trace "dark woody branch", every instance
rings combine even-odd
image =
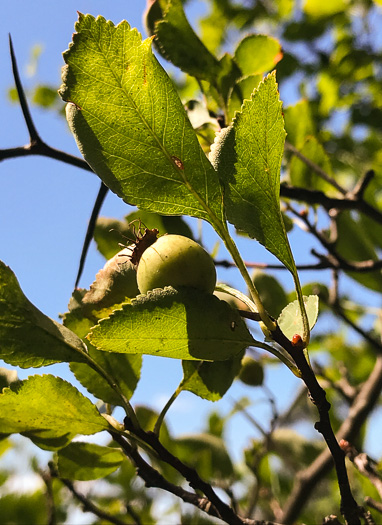
[[[124,437],[115,432],[111,432],[112,437],[121,447],[124,452],[137,467],[137,474],[144,480],[147,487],[153,487],[162,489],[178,497],[183,501],[192,505],[212,516],[217,517],[231,525],[277,525],[276,523],[262,520],[254,520],[240,517],[227,505],[220,500],[217,496],[212,498],[200,496],[195,492],[191,492],[183,488],[168,481],[141,456],[136,447],[132,446]],[[141,430],[139,436],[147,443],[151,445],[161,460],[170,464],[177,470],[184,475],[194,489],[209,493],[211,495],[213,491],[212,487],[200,479],[195,470],[182,463],[161,445],[157,437],[154,433],[148,432]],[[217,506],[212,503],[211,498],[217,503]]]
[[[348,415],[342,424],[336,435],[337,440],[345,439],[351,442],[355,440],[362,426],[378,401],[382,387],[382,357],[378,356],[373,370],[368,379],[364,382],[350,407]],[[295,483],[291,493],[283,508],[284,512],[281,522],[286,525],[291,525],[295,521],[317,485],[322,479],[333,467],[333,461],[329,450],[324,450],[309,467],[297,474]]]

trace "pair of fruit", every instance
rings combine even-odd
[[[157,230],[147,230],[142,238],[138,239],[137,244],[133,251],[129,248],[124,249],[106,263],[104,267],[97,275],[96,280],[83,298],[83,305],[93,306],[97,309],[108,307],[123,301],[127,297],[135,297],[139,292],[146,293],[150,290],[167,286],[177,287],[181,286],[198,288],[208,293],[213,293],[216,282],[216,271],[212,258],[198,243],[184,236],[172,234],[162,236],[157,239]]]

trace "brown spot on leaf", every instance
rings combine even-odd
[[[175,156],[171,156],[171,158],[176,166],[180,169],[183,170],[185,169],[184,166],[183,162],[177,157]]]

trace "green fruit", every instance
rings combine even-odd
[[[212,294],[216,283],[216,272],[213,260],[209,254],[196,242],[186,237],[180,235],[170,234],[161,237],[153,244],[144,251],[140,259],[137,271],[137,281],[140,292],[144,293],[155,288],[163,288],[167,286],[179,287],[180,286],[197,288]]]
[[[249,357],[244,357],[242,363],[242,367],[239,375],[239,379],[244,383],[250,386],[258,386],[262,385],[264,377],[264,373],[262,365],[253,359]]]
[[[122,302],[129,298],[135,297],[139,292],[136,279],[136,271],[130,260],[131,253],[131,249],[125,248],[109,260],[101,270],[97,273],[95,282],[90,286],[90,290],[85,294],[82,301],[85,311],[98,310],[109,307]]]

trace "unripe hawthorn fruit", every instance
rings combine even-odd
[[[83,306],[86,311],[99,310],[124,301],[128,298],[134,298],[139,292],[137,285],[135,268],[130,260],[131,250],[126,247],[105,263],[105,266],[97,273],[95,282],[90,286],[90,290],[86,293],[82,300]]]
[[[241,370],[239,374],[239,379],[244,383],[250,386],[259,386],[263,384],[264,374],[262,365],[255,360],[247,356],[242,359],[242,366]]]
[[[197,243],[189,238],[180,235],[170,234],[158,238],[156,242],[147,248],[143,253],[139,261],[137,272],[137,279],[138,287],[141,293],[145,293],[150,290],[167,286],[172,286],[176,288],[180,286],[197,288],[209,293],[213,293],[216,282],[216,272],[214,263],[210,255]]]

